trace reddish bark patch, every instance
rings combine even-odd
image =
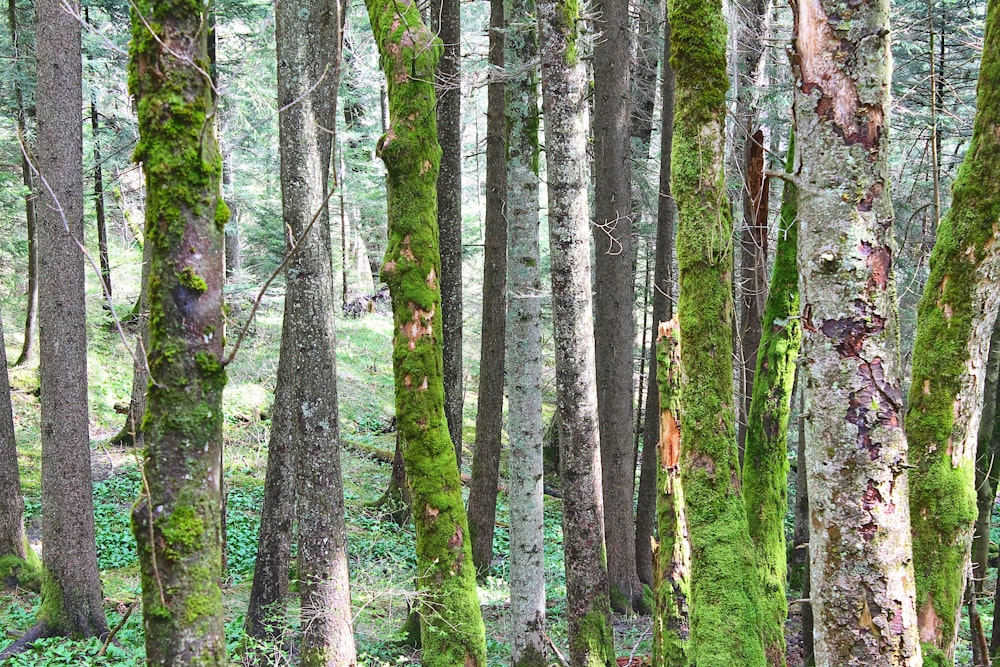
[[[886,382],[881,359],[877,357],[870,362],[862,361],[858,368],[858,375],[862,382],[862,387],[849,395],[849,405],[845,419],[858,428],[857,445],[868,452],[870,461],[876,461],[880,453],[880,444],[872,440],[871,433],[876,426],[896,427],[899,423],[898,413],[901,405],[901,392],[899,387]]]
[[[889,282],[889,276],[891,268],[891,251],[887,248],[883,246],[879,246],[875,247],[866,241],[860,244],[859,251],[871,273],[868,283],[870,288],[874,287],[881,291],[887,289]]]

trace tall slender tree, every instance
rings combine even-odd
[[[568,627],[571,663],[578,665],[613,665],[614,657],[604,540],[600,453],[592,314],[586,144],[587,94],[585,66],[578,49],[579,6],[571,0],[539,0],[537,8],[546,144],[546,162],[549,203],[549,234],[559,430],[560,464],[563,498],[563,515]]]
[[[632,39],[627,0],[599,0],[595,5],[595,29],[602,34],[594,46],[594,112],[593,121],[594,151],[599,158],[594,163],[595,252],[594,265],[594,329],[598,400],[608,571],[612,605],[619,611],[642,607],[642,589],[636,572],[634,536],[634,490],[635,468],[633,438],[633,362],[635,333],[634,294],[636,247],[632,229],[631,199],[630,106],[629,69]]]
[[[480,576],[488,569],[493,557],[493,543],[503,423],[503,411],[507,297],[506,293],[507,249],[507,194],[506,135],[504,107],[504,0],[491,0],[489,43],[490,78],[487,91],[486,190],[480,369],[475,443],[468,506],[473,558]]]
[[[670,180],[673,129],[674,87],[675,83],[673,71],[669,61],[671,40],[670,35],[671,29],[668,17],[664,15],[660,87],[662,110],[660,137],[660,159],[653,285],[653,322],[658,330],[659,323],[674,318],[672,305],[675,212]],[[658,388],[656,345],[650,347],[648,392],[646,398],[646,417],[643,430],[643,445],[636,520],[636,560],[638,576],[652,576],[653,560],[651,541],[656,523],[657,449],[660,436],[660,409]]]
[[[508,222],[508,395],[509,415],[508,432],[511,445],[509,497],[510,512],[512,665],[516,667],[540,667],[545,664],[545,618],[543,498],[543,445],[541,304],[543,291],[540,271],[539,222],[537,33],[532,17],[536,8],[533,0],[505,0],[505,108],[507,147],[507,186],[506,215]]]
[[[27,155],[22,147],[21,163],[22,181],[26,189],[24,197],[27,240],[28,244],[27,288],[27,299],[22,349],[13,365],[19,366],[27,362],[33,353],[37,326],[38,286],[37,287],[36,198],[35,178]],[[19,141],[27,141],[27,111],[24,99],[21,33],[17,16],[16,0],[8,0],[8,20],[12,50],[11,55],[14,67],[13,93]]]
[[[672,186],[678,209],[677,254],[680,284],[678,311],[681,341],[682,393],[680,466],[692,554],[689,658],[692,664],[761,666],[765,662],[758,609],[760,589],[742,497],[735,437],[732,369],[731,222],[724,184],[724,123],[727,82],[725,66],[725,27],[720,0],[670,0],[671,62],[676,78],[672,168]]]
[[[439,242],[441,261],[441,285],[445,395],[448,430],[456,450],[457,463],[461,466],[464,393],[463,358],[462,259],[462,226],[461,63],[461,5],[459,0],[434,0],[430,4],[431,29],[441,41],[443,49],[436,73],[437,115],[437,134],[442,153],[437,187]]]
[[[787,604],[785,592],[786,564],[785,522],[788,479],[787,432],[797,359],[802,335],[798,317],[799,309],[797,259],[796,187],[786,181],[783,198],[772,279],[761,326],[762,335],[758,353],[748,420],[743,467],[743,495],[747,508],[748,524],[762,578],[761,620],[768,664],[772,667],[783,667],[786,663],[784,628],[787,615]],[[786,170],[790,172],[793,168],[794,138],[789,147]]]
[[[802,0],[796,4],[794,65],[797,77],[795,101],[799,236],[799,281],[803,335],[804,420],[810,519],[810,600],[814,617],[816,665],[900,666],[921,664],[915,619],[906,444],[901,425],[901,379],[891,245],[892,222],[886,162],[889,90],[888,1],[858,4],[849,19],[824,0]]]
[[[438,251],[436,183],[440,152],[437,142],[433,77],[442,47],[423,22],[413,0],[367,0],[366,4],[388,86],[390,125],[376,147],[387,169],[388,244],[382,274],[390,287],[395,325],[393,363],[395,378],[397,423],[403,443],[403,457],[416,533],[417,579],[423,660],[429,667],[462,664],[472,667],[485,664],[485,631],[478,602],[467,522],[456,459],[445,421],[441,327],[440,257]]]
[[[916,575],[918,623],[926,664],[952,664],[957,637],[958,619],[965,587],[976,511],[975,462],[986,363],[990,337],[1000,303],[1000,248],[995,241],[1000,199],[997,180],[1000,164],[1000,4],[994,0],[988,4],[986,33],[977,95],[977,110],[970,146],[953,186],[952,206],[940,224],[930,263],[931,271],[918,310],[912,376],[905,423],[914,469],[910,477],[914,566]]]
[[[23,523],[24,501],[21,491],[10,390],[6,352],[3,335],[2,322],[0,322],[0,587],[18,586],[38,589],[38,576],[40,572],[40,561],[28,543]]]
[[[129,84],[137,103],[140,135],[134,158],[142,162],[147,184],[145,243],[149,244],[149,393],[143,427],[146,448],[143,469],[143,490],[131,514],[141,567],[147,662],[151,665],[224,665],[227,659],[222,611],[221,574],[221,503],[222,391],[227,378],[223,364],[223,237],[228,211],[220,195],[221,162],[212,122],[213,106],[207,54],[208,19],[204,5],[183,0],[143,0],[133,5]]]

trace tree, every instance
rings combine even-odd
[[[492,68],[487,91],[487,116],[486,195],[480,368],[476,433],[468,507],[473,557],[478,574],[482,576],[489,569],[493,556],[493,543],[503,423],[503,400],[507,306],[506,283],[507,261],[507,188],[506,139],[504,105],[504,8],[502,0],[491,0],[489,61]]]
[[[21,154],[22,181],[26,189],[24,197],[26,226],[28,246],[27,289],[27,303],[22,350],[13,365],[19,366],[25,363],[33,353],[37,323],[38,290],[37,281],[37,261],[35,189],[34,176],[28,157],[22,147]],[[27,111],[25,106],[22,82],[23,75],[20,37],[15,0],[8,0],[8,17],[15,77],[13,83],[13,89],[18,135],[21,141],[27,141]]]
[[[763,595],[760,603],[766,656],[770,667],[783,667],[785,663],[784,627],[787,616],[785,581],[787,576],[785,530],[788,476],[787,431],[797,358],[801,341],[796,254],[797,247],[796,192],[794,183],[786,182],[783,198],[771,284],[761,323],[761,334],[748,417],[743,468],[743,496],[747,509],[749,532],[755,547],[757,563],[762,575]],[[794,157],[794,136],[789,146],[786,170],[792,172]]]
[[[689,653],[691,664],[760,666],[765,662],[758,611],[760,589],[740,486],[738,457],[735,441],[732,368],[731,223],[724,185],[725,47],[725,26],[719,0],[670,0],[669,9],[671,32],[671,62],[676,78],[671,185],[678,209],[677,253],[680,284],[679,313],[682,375],[681,452],[680,466],[692,556]]]
[[[435,124],[433,76],[441,51],[440,43],[422,22],[415,2],[394,0],[367,0],[366,4],[385,73],[388,90],[390,125],[376,147],[387,169],[388,246],[381,274],[390,286],[395,327],[393,359],[397,417],[416,533],[417,578],[423,659],[427,665],[485,665],[485,632],[476,591],[475,574],[455,452],[447,430],[444,408],[440,275],[436,207],[436,182],[440,155]]]
[[[560,422],[559,444],[563,502],[564,552],[570,661],[577,665],[614,664],[614,654],[604,542],[602,490],[592,315],[586,143],[586,77],[577,42],[578,5],[568,0],[542,0],[536,4],[541,62],[549,205],[549,233],[558,415]]]
[[[594,266],[594,331],[598,400],[606,545],[612,605],[619,611],[643,607],[642,589],[636,573],[633,505],[635,470],[633,439],[633,365],[635,331],[634,294],[636,246],[632,231],[629,68],[632,41],[627,0],[601,0],[595,4],[595,29],[602,34],[594,46],[594,113],[593,120],[594,150],[599,159],[594,162],[595,251]]]
[[[37,137],[37,168],[43,205],[38,208],[37,247],[38,260],[42,458],[42,482],[43,600],[37,615],[36,629],[44,628],[40,635],[101,636],[109,631],[102,607],[101,585],[98,571],[91,489],[89,427],[87,395],[87,356],[83,240],[82,129],[82,57],[78,5],[44,0],[36,3],[38,32]]]
[[[213,112],[211,83],[208,71],[206,7],[181,0],[144,0],[133,5],[129,84],[137,103],[140,135],[134,158],[142,162],[147,186],[145,241],[150,245],[149,290],[149,390],[143,428],[146,448],[143,467],[143,490],[131,514],[141,567],[147,662],[151,665],[222,665],[227,663],[221,589],[221,502],[222,392],[226,379],[223,356],[224,327],[222,290],[224,279],[223,238],[228,211],[220,195],[221,160],[211,119]]]
[[[1000,252],[994,247],[1000,199],[995,187],[1000,161],[1000,50],[1000,4],[992,0],[987,9],[987,30],[977,94],[977,109],[971,144],[952,189],[952,206],[940,224],[930,263],[931,272],[918,308],[911,386],[904,423],[915,467],[910,477],[914,567],[916,575],[918,623],[926,664],[952,664],[976,513],[975,462],[984,380],[990,337],[1000,304],[996,298]]]
[[[463,443],[462,436],[464,403],[462,285],[462,224],[461,69],[461,6],[459,0],[437,0],[430,3],[431,29],[442,42],[443,51],[436,73],[437,115],[437,136],[442,152],[437,188],[439,241],[441,260],[441,285],[445,398],[449,434],[455,446],[457,463],[461,465]]]
[[[816,665],[919,665],[920,657],[915,619],[906,464],[906,443],[901,426],[902,398],[891,244],[891,215],[886,168],[889,70],[887,2],[861,4],[853,10],[849,31],[841,16],[820,0],[807,0],[798,4],[794,61],[797,79],[795,98],[799,239],[799,287],[802,306],[804,407],[810,519],[810,598],[814,619]]]
[[[507,0],[502,8],[505,15],[505,112],[507,144],[507,198],[505,211],[508,223],[507,337],[508,355],[508,433],[511,444],[509,498],[510,514],[511,655],[513,667],[541,667],[546,664],[544,563],[543,448],[541,305],[542,288],[539,241],[538,111],[537,34],[532,17],[535,11],[534,0]]]
[[[690,545],[686,537],[686,523],[679,465],[681,450],[680,415],[681,363],[680,353],[679,324],[676,318],[658,323],[658,335],[653,347],[656,351],[657,386],[650,388],[658,394],[658,439],[655,458],[657,470],[657,521],[660,540],[655,547],[655,606],[653,622],[653,664],[665,667],[684,667],[688,664],[684,629],[688,620],[686,611],[689,594],[690,560]]]
[[[0,323],[0,586],[11,587],[38,588],[38,579],[40,572],[40,563],[37,556],[28,543],[23,524],[24,500],[21,491],[8,372],[6,353],[3,337],[2,323]]]
[[[669,62],[670,50],[670,26],[668,17],[664,16],[661,85],[662,112],[660,140],[660,160],[653,286],[653,323],[658,329],[659,323],[673,318],[673,304],[671,298],[673,286],[672,266],[674,257],[674,232],[675,212],[670,183],[674,97],[674,74]],[[650,346],[649,377],[643,433],[643,443],[636,523],[636,554],[637,570],[641,579],[648,564],[650,578],[654,565],[651,544],[656,517],[657,475],[657,452],[660,433],[660,408],[657,378],[656,344]]]
[[[298,526],[298,573],[302,616],[301,665],[351,665],[356,661],[350,599],[339,444],[334,321],[334,299],[327,189],[332,149],[331,128],[335,127],[342,19],[338,1],[282,0],[276,4],[279,123],[283,218],[289,233],[289,250],[292,254],[286,266],[286,294],[282,336],[292,339],[281,351],[292,355],[279,379],[290,386],[279,395],[287,402],[281,414],[290,421],[289,433],[296,460],[296,518]]]

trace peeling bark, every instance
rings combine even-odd
[[[891,270],[891,206],[888,196],[886,129],[889,78],[888,1],[861,2],[846,15],[828,0],[799,0],[795,9],[796,50],[793,59],[798,77],[795,100],[799,213],[799,284],[802,308],[806,451],[811,526],[810,541],[811,605],[815,620],[815,655],[817,666],[917,666],[921,658],[916,632],[906,464],[906,441],[901,428],[902,400],[895,290]]]

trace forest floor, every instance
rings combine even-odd
[[[371,455],[373,449],[392,451],[395,436],[391,431],[394,408],[391,361],[392,322],[388,314],[377,312],[358,318],[338,318],[338,382],[348,543],[359,667],[375,667],[420,662],[420,652],[400,645],[401,631],[414,597],[415,555],[412,525],[398,527],[374,503],[386,488],[391,467]],[[124,667],[145,665],[137,561],[129,524],[130,509],[140,489],[139,452],[107,445],[125,421],[113,406],[129,400],[133,361],[94,292],[88,303],[91,444],[98,554],[110,627],[130,615],[103,656],[101,641],[42,640],[32,651],[10,659],[2,667],[30,667],[108,665]],[[237,358],[231,366],[224,399],[228,569],[224,582],[227,640],[232,664],[240,664],[244,649],[243,622],[256,554],[272,399],[278,359],[282,298],[279,290],[265,298]],[[37,364],[10,370],[28,534],[37,550],[40,546],[40,461]],[[493,564],[479,590],[486,625],[489,666],[510,664],[505,617],[509,607],[509,543],[506,497],[500,490]],[[567,655],[560,501],[546,496],[544,525],[548,636],[552,646]],[[651,653],[651,618],[641,616],[615,616],[615,635],[620,664],[642,665]],[[9,641],[32,625],[39,598],[31,592],[0,592],[0,625]],[[470,446],[474,439],[476,367],[472,361],[466,379],[465,466],[472,464]],[[4,302],[2,311],[9,359],[20,351],[20,304]],[[230,289],[231,339],[252,305],[253,289]],[[788,630],[788,667],[802,665],[802,640],[797,605],[792,604]],[[467,360],[477,357],[478,340],[475,332],[467,338]],[[289,633],[297,633],[298,611],[293,602],[288,614]],[[958,665],[971,664],[967,642],[960,648]],[[275,664],[293,664],[286,655]],[[549,664],[559,664],[553,649]],[[279,646],[269,647],[278,657]]]

